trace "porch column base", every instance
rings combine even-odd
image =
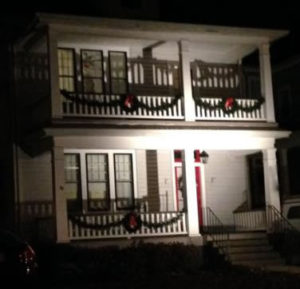
[[[200,235],[195,235],[189,236],[190,244],[192,245],[199,246],[203,246],[204,242],[203,241],[203,237],[199,234]]]

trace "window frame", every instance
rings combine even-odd
[[[78,153],[74,152],[67,152],[69,153],[64,153],[64,159],[66,155],[75,155],[78,159],[77,158],[78,164],[78,170],[77,172],[78,182],[76,182],[77,185],[77,195],[75,200],[69,200],[66,196],[67,205],[71,207],[69,212],[73,212],[82,211],[83,206],[82,189],[82,182],[81,178],[82,174],[82,168],[80,155],[79,151]],[[66,184],[70,183],[74,184],[75,182],[67,182],[65,176],[64,178],[64,183]],[[65,160],[64,163],[64,170],[66,170],[65,164]],[[73,206],[72,204],[73,202]],[[74,204],[75,202],[75,206]]]
[[[103,50],[89,49],[80,49],[80,66],[81,72],[80,70],[82,82],[82,92],[85,94],[101,94],[101,95],[105,94],[105,85],[104,76],[105,78],[104,71],[104,59]],[[102,77],[86,77],[84,76],[83,67],[83,53],[84,51],[91,52],[99,52],[101,56],[101,67]],[[86,92],[85,89],[84,79],[100,79],[102,84],[102,92]]]
[[[74,82],[74,91],[66,90],[73,93],[76,93],[77,91],[77,69],[76,52],[75,48],[65,47],[59,47],[57,48],[58,66],[58,79],[59,83],[58,83],[60,91],[63,88],[60,88],[60,79],[63,78],[73,78]],[[73,71],[74,75],[73,76],[67,75],[60,75],[59,72],[59,54],[58,56],[59,50],[63,50],[70,51],[72,52],[73,66]]]
[[[109,164],[109,158],[108,153],[104,153],[100,152],[98,153],[84,153],[85,164],[86,174],[86,179],[87,199],[87,207],[88,211],[106,211],[110,209],[111,202],[110,193],[110,183]],[[106,202],[106,207],[102,209],[95,209],[91,208],[90,203],[91,200],[89,192],[89,183],[103,183],[105,182],[98,182],[100,181],[95,182],[91,182],[89,181],[88,166],[88,155],[105,155],[106,159],[106,172],[107,178],[106,182],[107,188],[105,200]]]
[[[137,181],[136,152],[132,149],[93,149],[77,149],[66,148],[64,151],[64,155],[69,154],[78,154],[80,161],[80,169],[81,173],[80,177],[81,185],[81,195],[80,195],[82,202],[81,213],[97,213],[116,212],[132,210],[136,203]],[[88,206],[88,202],[87,173],[86,154],[107,154],[108,158],[108,164],[107,168],[108,172],[108,177],[109,193],[108,195],[110,206],[108,211],[100,210],[89,210]],[[127,154],[131,156],[132,185],[132,197],[133,199],[132,206],[128,207],[117,208],[116,198],[115,175],[114,154]]]
[[[114,175],[115,193],[116,210],[130,210],[134,209],[135,205],[135,193],[134,176],[133,161],[133,157],[132,153],[120,152],[116,153],[113,153],[113,159]],[[130,156],[131,172],[131,178],[130,182],[131,186],[131,206],[119,207],[118,204],[118,197],[117,186],[116,169],[116,155],[128,155]]]
[[[125,81],[126,87],[125,91],[126,92],[120,94],[125,94],[128,93],[129,89],[128,76],[128,62],[127,53],[128,52],[124,51],[110,50],[112,51],[108,51],[108,60],[109,74],[109,78],[110,94],[119,94],[121,93],[115,93],[113,90],[112,84],[112,80],[116,79],[118,80],[120,79]],[[114,78],[112,77],[111,60],[111,54],[114,53],[122,53],[125,57],[125,71],[124,73],[125,77],[123,78]]]

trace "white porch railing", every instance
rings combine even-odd
[[[266,214],[266,210],[258,210],[254,211],[234,212],[234,219],[235,227],[237,231],[252,231],[265,230],[267,226]]]
[[[126,111],[122,109],[121,105],[108,106],[108,103],[120,101],[120,95],[110,95],[88,94],[78,94],[77,96],[78,101],[70,101],[64,98],[63,101],[63,112],[64,116],[72,116],[114,118],[128,118],[151,119],[153,118],[158,119],[182,119],[184,118],[182,110],[182,100],[178,99],[176,103],[165,109],[156,111],[155,108],[160,106],[163,104],[171,104],[174,99],[174,96],[137,96],[137,101],[149,107],[155,109],[153,110],[140,107],[133,111]],[[91,103],[100,103],[100,105],[88,105],[89,101]],[[100,106],[102,102],[104,105]]]
[[[158,212],[154,213],[141,213],[140,215],[142,222],[153,223],[162,223],[166,222],[165,226],[155,227],[149,227],[142,225],[141,228],[134,233],[129,233],[121,223],[122,220],[126,214],[121,214],[81,215],[79,218],[80,222],[90,225],[95,225],[104,226],[107,224],[116,223],[120,222],[120,224],[103,229],[91,228],[86,228],[77,224],[69,217],[69,236],[70,240],[94,239],[109,238],[119,238],[131,236],[132,237],[140,237],[161,236],[180,235],[187,234],[186,217],[186,213],[180,213],[182,217],[176,218],[179,212]],[[168,223],[167,222],[173,218],[177,219],[174,222]]]
[[[37,201],[33,202],[24,202],[20,203],[19,208],[19,210],[21,218],[26,218],[24,219],[31,218],[36,218],[49,217],[53,216],[53,202],[51,201]]]
[[[257,109],[250,112],[246,112],[241,110],[237,110],[233,113],[227,114],[220,108],[213,110],[196,105],[196,120],[231,120],[235,121],[239,120],[254,121],[266,121],[264,110],[264,105],[262,105]],[[253,99],[236,99],[237,104],[243,108],[247,108],[251,107],[256,104],[257,100]],[[202,98],[203,101],[213,106],[217,106],[222,99],[220,98],[213,98]]]

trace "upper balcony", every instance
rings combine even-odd
[[[286,31],[278,31],[214,27],[182,24],[103,19],[99,22],[91,19],[52,16],[42,15],[40,26],[17,47],[17,66],[18,93],[30,95],[33,110],[44,111],[53,119],[105,118],[114,119],[155,119],[197,121],[246,121],[275,122],[274,114],[269,47],[270,42],[284,35]],[[259,49],[259,67],[251,71],[243,65],[243,58]],[[50,96],[50,102],[41,100],[37,95],[42,95],[44,99]]]

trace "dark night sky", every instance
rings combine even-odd
[[[278,62],[294,55],[300,54],[300,27],[300,22],[299,11],[296,7],[296,1],[287,0],[271,1],[264,0],[241,1],[237,2],[233,1],[200,0],[161,0],[159,20],[165,21],[195,23],[216,25],[235,26],[265,28],[282,29],[286,29],[290,31],[290,35],[272,46],[272,62]],[[0,33],[2,40],[18,33],[34,12],[42,12],[98,16],[106,16],[105,11],[101,10],[99,3],[104,0],[91,1],[93,0],[77,1],[62,1],[58,4],[54,1],[45,0],[33,5],[25,1],[21,4],[12,0],[10,6],[16,3],[15,8],[11,7],[7,7],[7,12],[3,11],[0,12]],[[142,14],[140,19],[143,19]]]

